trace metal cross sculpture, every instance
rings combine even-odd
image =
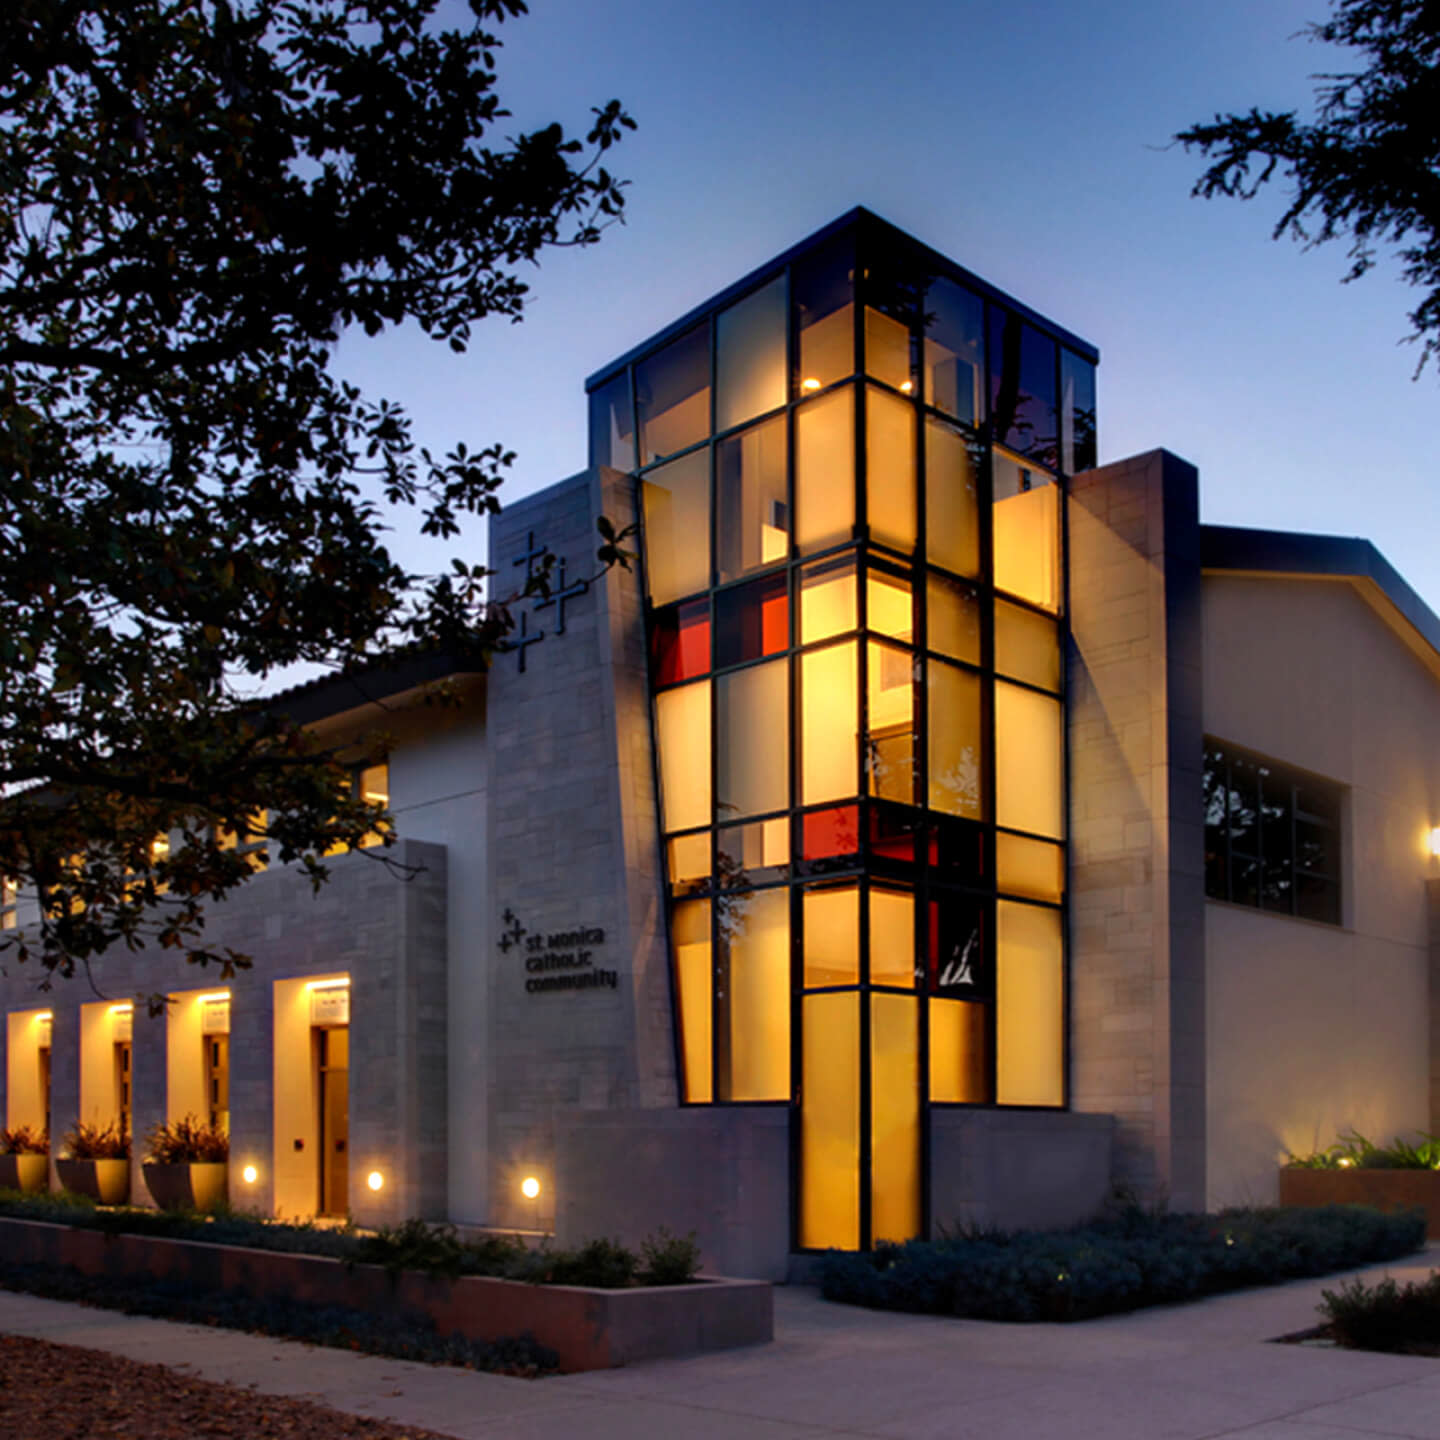
[[[588,592],[589,584],[588,579],[581,579],[567,586],[567,562],[562,558],[559,564],[558,589],[535,603],[534,610],[539,611],[555,603],[556,609],[556,622],[554,634],[565,634],[565,606],[568,601]]]
[[[528,647],[544,639],[545,633],[542,629],[533,634],[528,634],[528,612],[521,612],[519,632],[515,638],[502,643],[501,648],[506,651],[513,650],[518,652],[518,671],[523,674],[526,669],[526,652]]]

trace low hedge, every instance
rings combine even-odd
[[[1387,1213],[1355,1205],[1324,1208],[1233,1210],[1211,1215],[1164,1215],[1133,1210],[1074,1229],[1052,1232],[967,1232],[935,1241],[880,1245],[870,1253],[829,1252],[821,1263],[821,1289],[827,1299],[874,1308],[1019,1322],[1081,1320],[1153,1305],[1183,1301],[1242,1287],[1276,1283],[1393,1259],[1423,1247],[1426,1221],[1422,1211]]]
[[[1328,1319],[1328,1335],[1344,1347],[1384,1352],[1432,1355],[1440,1354],[1440,1272],[1433,1271],[1425,1280],[1406,1283],[1402,1288],[1389,1275],[1370,1287],[1358,1277],[1344,1284],[1336,1291],[1322,1291],[1321,1313]]]
[[[497,1235],[463,1240],[453,1226],[416,1220],[366,1233],[347,1227],[277,1221],[233,1210],[203,1213],[97,1206],[91,1199],[68,1194],[42,1195],[0,1190],[0,1215],[105,1231],[330,1257],[354,1264],[378,1264],[392,1270],[409,1269],[452,1276],[474,1275],[543,1283],[611,1288],[688,1283],[699,1270],[700,1253],[693,1236],[677,1237],[662,1229],[642,1243],[643,1258],[611,1240],[596,1239],[569,1251],[542,1245],[532,1250],[517,1238]]]
[[[129,1279],[83,1275],[67,1268],[9,1264],[0,1259],[0,1288],[157,1318],[238,1330],[369,1354],[533,1378],[558,1372],[559,1356],[529,1336],[486,1342],[438,1333],[429,1317],[394,1311],[379,1313],[334,1306],[317,1306],[286,1299],[258,1299],[234,1290],[197,1294],[184,1282],[157,1279],[142,1283]]]

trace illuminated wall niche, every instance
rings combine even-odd
[[[635,472],[639,489],[682,1090],[686,1103],[786,1103],[797,1120],[795,1240],[801,1248],[857,1248],[926,1231],[925,1114],[928,1105],[1065,1105],[1064,478],[1095,463],[1093,353],[863,212],[815,238],[656,343],[602,374],[591,393],[592,462]]]

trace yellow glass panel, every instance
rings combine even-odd
[[[909,394],[913,389],[909,327],[894,318],[868,307],[864,311],[865,339],[865,362],[867,374]]]
[[[690,829],[711,823],[710,754],[711,748],[710,681],[703,681],[660,692],[656,698],[657,729],[664,824],[666,831]]]
[[[787,305],[785,280],[782,276],[716,316],[716,395],[717,429],[724,430],[784,404],[787,397],[786,356],[786,327]]]
[[[996,449],[993,462],[993,513],[994,581],[997,588],[1051,611],[1059,609],[1059,536],[1058,489],[1047,473]]]
[[[912,652],[872,641],[867,647],[868,739],[866,761],[869,794],[882,798],[913,804],[915,747],[915,658]]]
[[[710,919],[711,903],[707,900],[681,902],[674,907],[672,924],[675,955],[675,969],[686,1099],[692,1102],[710,1102],[713,1098],[711,1018],[712,990]]]
[[[852,373],[854,369],[854,304],[846,304],[826,314],[811,324],[801,323],[798,332],[800,359],[800,390],[802,396]]]
[[[995,690],[996,820],[1000,826],[1058,839],[1063,837],[1063,713],[1059,701],[998,680]]]
[[[1064,852],[1061,846],[998,831],[996,837],[996,863],[998,888],[1004,893],[1057,903],[1062,900],[1064,889]]]
[[[984,820],[983,751],[980,678],[973,673],[930,660],[927,671],[928,718],[929,804],[932,809],[970,819]]]
[[[920,1077],[918,1047],[917,1002],[911,997],[879,993],[871,995],[871,1240],[905,1241],[919,1234],[921,1222],[920,1163]]]
[[[651,471],[643,481],[645,568],[652,603],[661,605],[708,588],[710,573],[709,538],[710,515],[709,492],[710,455],[707,447]]]
[[[927,558],[934,563],[961,575],[976,576],[980,571],[979,511],[976,463],[971,447],[960,429],[932,417],[926,417],[926,452]]]
[[[858,624],[856,566],[853,558],[844,557],[807,566],[802,573],[800,585],[800,619],[801,643],[806,644],[855,630]]]
[[[801,798],[804,805],[854,796],[857,790],[858,754],[858,679],[857,646],[852,642],[805,653],[801,658]]]
[[[916,543],[917,529],[915,409],[908,401],[872,387],[867,389],[867,519],[871,538],[901,550],[913,550]]]
[[[718,991],[719,1099],[726,1101],[788,1100],[790,1093],[789,1029],[790,997],[789,888],[785,887],[730,898],[721,913],[719,932],[721,959]]]
[[[988,1101],[986,1012],[983,1004],[965,1001],[931,999],[929,1009],[929,1051],[930,1095],[931,1101],[953,1103],[983,1103]]]
[[[789,801],[788,661],[782,659],[736,671],[716,679],[716,806],[720,819],[725,820],[787,808]]]
[[[1058,910],[1001,900],[997,906],[997,1101],[1002,1104],[1061,1106],[1064,1096],[1063,1061],[1063,972],[1061,918]]]
[[[841,543],[852,538],[855,516],[854,391],[849,386],[800,406],[795,413],[795,443],[796,543],[802,552]]]
[[[870,980],[872,984],[911,988],[915,986],[916,950],[914,897],[911,891],[872,887],[869,896],[869,949]]]
[[[928,606],[927,623],[927,645],[931,650],[977,665],[981,663],[981,612],[978,597],[970,587],[931,571],[927,581]]]
[[[996,671],[1052,691],[1059,691],[1061,682],[1061,668],[1058,623],[1047,616],[997,599],[995,606],[995,659]]]
[[[914,621],[911,583],[906,579],[875,568],[867,570],[866,590],[867,630],[909,642],[914,639]]]
[[[804,1248],[859,1248],[860,1054],[859,996],[855,991],[804,996],[802,1003],[803,1047],[801,1100],[800,1243]]]
[[[859,984],[859,887],[852,884],[838,887],[808,888],[803,893],[803,920],[804,984],[806,988]]]
[[[667,844],[669,880],[673,892],[682,893],[709,882],[711,870],[710,839],[708,830],[698,833],[672,838]]]

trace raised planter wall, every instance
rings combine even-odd
[[[315,1305],[334,1305],[384,1312],[419,1312],[429,1316],[441,1334],[458,1333],[474,1340],[493,1341],[529,1334],[559,1354],[561,1369],[568,1372],[609,1368],[655,1359],[766,1342],[773,1338],[773,1288],[765,1281],[714,1279],[681,1286],[611,1290],[573,1286],[543,1286],[483,1277],[448,1278],[409,1271],[392,1274],[380,1266],[348,1265],[336,1259],[134,1235],[114,1234],[0,1216],[0,1251],[10,1263],[69,1267],[85,1275],[143,1279],[172,1278],[196,1291],[237,1290],[256,1298],[284,1298]]]
[[[1425,1170],[1395,1170],[1356,1168],[1332,1170],[1281,1168],[1279,1172],[1279,1203],[1283,1206],[1319,1207],[1336,1204],[1363,1204],[1385,1211],[1419,1208],[1426,1212],[1428,1239],[1440,1239],[1440,1172]]]

